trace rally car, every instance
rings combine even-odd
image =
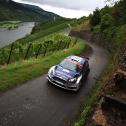
[[[89,58],[84,58],[77,56],[72,55],[67,57],[63,60],[57,65],[51,67],[49,70],[47,77],[48,82],[52,82],[50,83],[53,84],[59,87],[69,90],[78,91],[84,79],[86,79],[90,71],[89,67],[89,63],[88,62]]]

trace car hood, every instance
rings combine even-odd
[[[79,76],[81,74],[77,72],[76,72],[66,69],[65,69],[62,67],[58,65],[55,67],[55,75],[66,80],[73,78],[76,76]]]

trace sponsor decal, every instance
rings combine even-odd
[[[63,69],[64,72],[70,73],[70,71],[66,69]]]

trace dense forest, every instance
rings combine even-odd
[[[100,33],[102,38],[102,39],[106,40],[106,41],[110,48],[109,50],[112,51],[117,51],[116,49],[120,47],[125,41],[126,27],[126,0],[112,1],[114,0],[107,0],[115,3],[114,4],[113,6],[107,6],[107,5],[103,8],[102,9],[96,8],[92,15],[91,13],[88,18],[89,24],[87,25],[91,28],[88,29],[94,33]]]
[[[100,10],[97,7],[96,9],[93,13],[93,14],[90,15],[90,23],[92,27],[93,25],[93,27],[98,25],[100,26],[100,30],[103,31],[106,29],[111,26],[118,26],[122,25],[126,23],[126,0],[121,0],[117,2],[114,3],[116,4],[112,7],[106,6]]]

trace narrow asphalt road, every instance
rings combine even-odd
[[[74,119],[78,113],[79,110],[81,105],[84,101],[87,94],[96,81],[93,77],[97,78],[100,74],[104,68],[107,63],[107,54],[105,50],[95,45],[88,43],[92,48],[93,52],[90,56],[90,62],[89,62],[91,70],[88,80],[86,83],[84,83],[81,89],[78,93],[69,92],[58,88],[48,84],[46,84],[46,75],[44,75],[29,81],[23,85],[0,95],[0,126],[66,126],[69,122],[70,121]]]

